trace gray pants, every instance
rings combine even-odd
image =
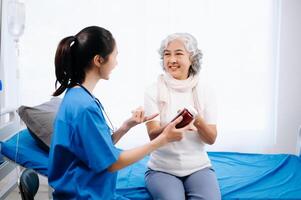
[[[146,186],[148,190],[152,196],[154,200],[186,200],[184,199],[193,200],[221,200],[221,195],[219,187],[215,173],[212,168],[206,168],[184,177],[178,177],[164,172],[156,171],[149,169],[145,174],[145,178]]]

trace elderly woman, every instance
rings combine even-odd
[[[199,74],[201,62],[202,54],[198,48],[196,39],[192,35],[185,33],[175,33],[167,37],[161,44],[159,51],[162,59],[163,69],[165,73],[159,76],[157,82],[150,86],[145,93],[145,115],[157,113],[161,114],[146,124],[149,136],[151,141],[160,135],[164,127],[176,116],[177,112],[183,108],[193,108],[196,112],[193,124],[190,129],[186,131],[181,141],[174,142],[160,148],[151,153],[145,178],[147,188],[154,199],[167,200],[203,199],[214,200],[221,199],[220,191],[216,176],[204,147],[206,143],[212,145],[215,141],[217,136],[216,121],[216,102],[211,90],[204,81],[199,79]]]

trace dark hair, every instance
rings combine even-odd
[[[63,93],[65,89],[73,87],[77,84],[81,84],[84,82],[86,73],[91,67],[91,62],[95,55],[99,55],[103,58],[106,63],[109,55],[113,52],[115,45],[115,40],[112,35],[109,31],[103,28],[95,26],[86,27],[74,36],[70,36],[65,38],[61,40],[57,48],[55,58],[55,67],[56,81],[55,86],[56,90],[53,94],[53,96],[57,96]],[[57,83],[61,84],[57,89]]]

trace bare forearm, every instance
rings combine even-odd
[[[212,143],[213,145],[216,139],[217,135],[216,125],[209,125],[205,122],[203,118],[199,117],[196,117],[194,124],[195,128],[196,127],[199,134],[199,135],[204,142],[211,145]]]
[[[126,133],[128,132],[130,128],[128,127],[124,124],[119,128],[119,129],[114,132],[111,136],[113,143],[116,144],[125,134]]]
[[[126,150],[121,153],[118,159],[114,164],[110,166],[108,170],[111,172],[113,172],[123,168],[136,162],[141,159],[145,156],[166,143],[168,143],[162,138],[159,137],[144,145],[130,150]]]
[[[148,154],[169,142],[180,141],[183,137],[183,132],[186,131],[185,127],[179,129],[175,128],[176,124],[177,124],[183,119],[182,115],[175,120],[167,125],[164,129],[162,133],[150,142],[144,145],[130,150],[126,150],[121,153],[117,161],[111,165],[108,169],[108,170],[112,172],[123,168],[141,159]]]
[[[153,140],[159,136],[163,131],[165,127],[164,125],[164,127],[160,127],[157,129],[150,131],[149,132],[149,136],[150,140]]]

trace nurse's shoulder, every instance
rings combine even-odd
[[[97,109],[97,105],[94,99],[85,91],[81,88],[75,87],[76,88],[71,88],[67,90],[62,102],[60,109],[60,114],[71,120],[81,115],[85,112]]]

